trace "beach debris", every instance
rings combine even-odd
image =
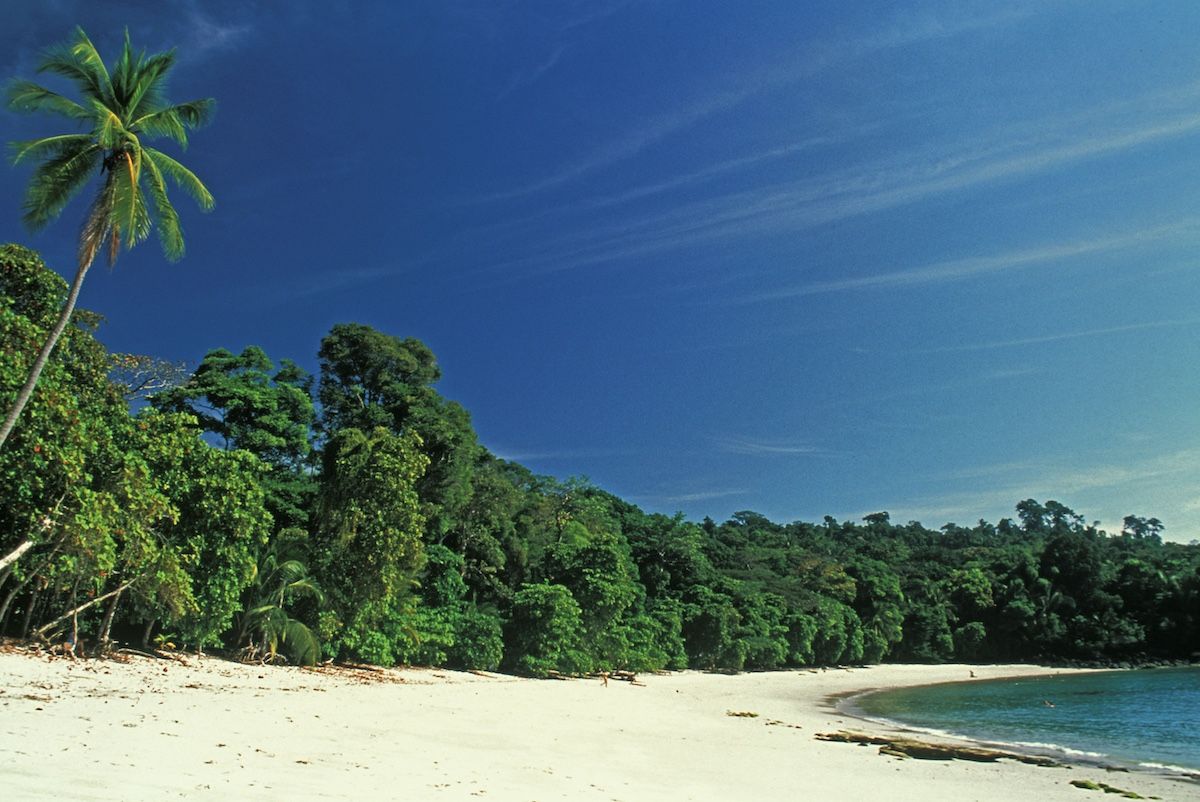
[[[775,719],[768,719],[764,722],[766,726],[777,726],[796,729],[803,729],[800,725],[790,723]]]
[[[1087,780],[1073,780],[1069,782],[1072,786],[1086,790],[1101,790],[1108,794],[1117,794],[1125,798],[1138,799],[1144,799],[1146,798],[1136,792],[1120,789],[1105,783],[1101,783]]]
[[[725,715],[733,717],[750,718],[756,718],[760,716],[757,712],[745,711],[739,711],[727,710]]]
[[[1062,767],[1060,763],[1050,758],[971,746],[932,743],[913,739],[872,735],[847,731],[840,731],[833,733],[819,733],[814,736],[819,740],[852,743],[863,745],[878,745],[880,754],[898,757],[908,757],[927,760],[964,760],[976,762],[994,762],[1005,759],[1042,767]]]

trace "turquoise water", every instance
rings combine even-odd
[[[995,680],[924,686],[870,694],[854,700],[857,710],[870,717],[884,719],[927,730],[965,735],[977,740],[1066,752],[1070,755],[1148,767],[1200,772],[1200,667],[1189,667],[1064,675],[1014,680]]]

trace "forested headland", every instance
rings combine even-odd
[[[1013,518],[931,529],[876,513],[862,520],[778,523],[747,510],[722,523],[649,513],[585,481],[541,476],[492,454],[479,442],[466,409],[438,393],[439,365],[425,344],[352,323],[334,326],[319,343],[319,376],[253,346],[212,351],[191,371],[149,355],[112,354],[98,341],[99,316],[77,309],[0,457],[0,635],[51,640],[74,633],[93,654],[118,641],[221,650],[247,658],[309,663],[324,659],[506,670],[529,674],[693,668],[731,670],[881,662],[1191,659],[1200,651],[1200,545],[1163,542],[1159,520],[1130,515],[1119,532],[1104,532],[1061,503],[1020,500]],[[68,287],[33,251],[11,244],[0,248],[0,399],[9,406],[61,308]]]

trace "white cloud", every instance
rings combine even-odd
[[[877,163],[861,164],[790,182],[752,187],[670,206],[665,212],[634,214],[606,226],[590,221],[587,228],[544,243],[538,253],[488,266],[488,271],[502,271],[509,276],[563,271],[729,239],[807,229],[993,183],[1023,178],[1078,162],[1200,132],[1200,114],[1171,110],[1186,97],[1200,101],[1200,84],[1190,84],[1131,100],[1037,123],[1048,133],[1030,139],[1019,138],[1033,123],[1024,123],[992,130],[970,147],[952,153],[939,145]],[[1164,227],[1075,242],[1056,243],[996,256],[952,260],[907,271],[821,283],[815,282],[749,297],[742,300],[766,300],[861,288],[914,284],[951,279],[1138,244],[1177,233],[1178,227],[1195,228],[1196,218]],[[1117,106],[1133,112],[1158,101],[1168,112],[1151,119],[1133,113],[1133,124],[1081,134],[1081,118],[1105,120],[1105,112],[1120,119]],[[671,180],[628,190],[601,203],[663,191]],[[703,169],[674,179],[683,183],[704,178]],[[743,164],[753,163],[758,157],[752,154],[739,158]],[[758,155],[766,159],[781,149],[775,147]],[[721,171],[722,163],[708,169]]]
[[[1033,337],[950,346],[912,351],[909,353],[942,353],[990,350],[1050,343],[1146,330],[1196,325],[1200,322],[1199,318],[1150,321],[1119,326],[1092,329]]]
[[[1052,243],[997,255],[954,259],[899,271],[831,281],[814,282],[742,298],[742,302],[765,301],[852,290],[904,287],[932,283],[941,283],[1065,260],[1076,257],[1113,251],[1157,241],[1184,234],[1195,234],[1200,228],[1200,218],[1189,218],[1172,224],[1136,230],[1117,235],[1079,241]]]
[[[531,68],[519,71],[511,78],[509,84],[496,96],[496,102],[503,100],[515,91],[529,86],[535,83],[552,69],[558,62],[566,50],[565,46],[560,45],[553,50],[546,59]]]
[[[888,28],[860,38],[809,46],[802,54],[790,56],[786,61],[742,74],[683,105],[673,108],[597,147],[577,160],[538,180],[488,196],[482,201],[501,201],[534,194],[560,186],[599,169],[633,158],[648,147],[715,115],[732,110],[750,98],[794,83],[826,70],[833,64],[859,59],[880,51],[905,47],[927,41],[952,37],[1011,23],[1028,16],[1029,12],[1011,9],[983,15],[951,14],[944,17],[925,15],[915,20],[911,14],[901,16]]]
[[[917,520],[933,528],[949,521],[968,525],[981,517],[994,521],[1002,517],[1014,517],[1015,504],[1023,499],[1059,500],[1091,520],[1099,520],[1107,531],[1118,531],[1124,515],[1156,516],[1167,525],[1166,538],[1185,541],[1200,537],[1200,504],[1193,493],[1200,482],[1200,448],[1188,448],[1160,455],[1139,456],[1137,449],[1115,452],[1102,459],[1078,458],[1083,465],[1032,461],[984,466],[943,476],[943,481],[956,476],[968,479],[993,477],[986,487],[928,496],[918,496],[884,506],[895,520]]]
[[[829,453],[818,448],[793,442],[757,440],[738,437],[719,437],[713,439],[722,450],[731,453],[753,455],[815,456]]]

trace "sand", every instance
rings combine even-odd
[[[1145,773],[1115,773],[1089,767],[1043,768],[1007,761],[991,764],[900,759],[879,754],[877,748],[819,741],[814,734],[842,729],[884,731],[835,711],[828,696],[863,689],[965,679],[1052,672],[1032,666],[883,666],[846,670],[775,672],[728,676],[689,672],[639,677],[644,685],[594,680],[547,681],[436,670],[371,671],[262,667],[186,655],[179,661],[134,657],[125,662],[35,657],[9,650],[0,654],[0,798],[7,800],[296,799],[570,801],[740,800],[1065,800],[1114,799],[1098,791],[1075,788],[1068,781],[1082,778],[1169,800],[1200,799],[1200,785]],[[758,713],[757,717],[729,716],[729,711]]]

